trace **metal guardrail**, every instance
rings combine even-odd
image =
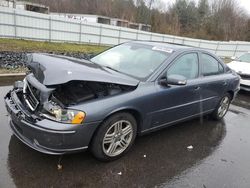
[[[169,42],[173,43],[193,46],[208,50],[218,55],[223,57],[238,56],[245,52],[250,51],[250,42],[230,41],[231,42],[216,41],[212,41],[188,38],[142,31],[133,29],[114,26],[102,24],[84,23],[78,20],[64,18],[43,14],[33,12],[14,9],[10,8],[0,7],[0,37],[10,38],[27,39],[44,41],[59,42],[86,43],[102,45],[114,45],[131,40],[150,40],[162,42]]]

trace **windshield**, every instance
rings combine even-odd
[[[246,62],[250,63],[250,53],[247,53],[243,55],[238,58],[237,60],[244,62]]]
[[[130,75],[139,79],[145,79],[153,73],[167,58],[171,54],[166,51],[170,49],[161,48],[143,44],[127,43],[115,47],[108,50],[98,55],[91,59],[91,61],[102,66],[112,69],[125,74]]]

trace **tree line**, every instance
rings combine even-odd
[[[143,23],[152,25],[152,32],[197,38],[211,40],[233,40],[250,41],[250,17],[243,8],[239,6],[239,0],[199,0],[197,4],[194,0],[175,0],[175,2],[171,4],[164,3],[163,0],[28,0],[37,3],[41,3],[49,6],[51,12],[75,13],[84,14],[95,14],[129,20],[129,21]]]

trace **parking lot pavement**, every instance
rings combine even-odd
[[[19,187],[23,188],[32,187],[138,187],[208,187],[250,187],[250,165],[249,161],[250,157],[250,112],[249,107],[250,97],[249,93],[241,92],[235,102],[236,105],[231,105],[230,110],[223,121],[217,122],[206,117],[202,119],[197,119],[173,126],[151,134],[138,138],[131,151],[124,157],[116,161],[108,163],[102,163],[93,158],[89,152],[61,156],[53,156],[42,154],[31,149],[26,146],[13,136],[8,126],[8,118],[7,113],[4,107],[3,96],[11,87],[3,85],[0,89],[0,188]],[[186,149],[191,145],[194,149]],[[6,81],[4,85],[8,85]]]

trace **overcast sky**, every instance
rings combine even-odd
[[[241,6],[243,6],[248,12],[250,15],[250,0],[237,0],[240,2]]]
[[[240,3],[238,4],[247,10],[246,11],[249,13],[250,16],[250,0],[235,0]],[[167,4],[175,2],[175,0],[160,0],[163,2]],[[194,0],[197,2],[198,2],[198,0]],[[154,0],[156,1],[158,0]]]

